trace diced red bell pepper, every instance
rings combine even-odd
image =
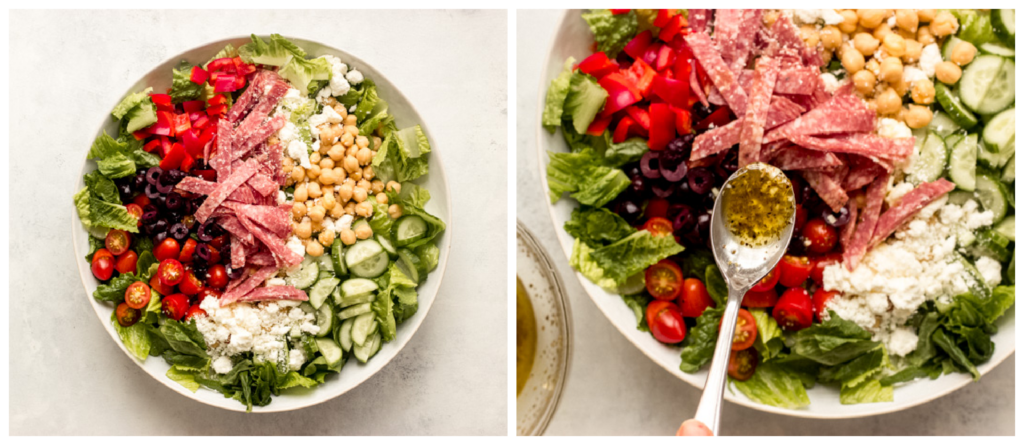
[[[170,107],[174,105],[172,105],[172,97],[168,94],[149,94],[154,104],[158,106],[166,106]]]
[[[238,74],[235,80],[234,87],[236,91],[246,86],[246,78],[244,75]]]
[[[676,134],[675,115],[670,105],[663,103],[652,103],[649,110],[651,117],[651,127],[649,132],[648,145],[651,150],[659,151],[664,149],[671,140],[675,138]]]
[[[678,11],[674,9],[659,9],[656,16],[655,20],[653,21],[653,25],[660,28],[664,27],[669,23],[673,16],[677,15]]]
[[[611,122],[613,115],[608,115],[606,116],[597,116],[587,129],[586,134],[593,136],[601,136],[607,128]]]
[[[227,105],[223,104],[209,107],[205,110],[210,117],[219,116],[225,114],[227,110]]]
[[[654,94],[669,104],[681,108],[686,106],[689,94],[690,88],[688,81],[678,80],[659,75],[655,77],[652,83],[652,90]]]
[[[160,152],[161,158],[168,153],[172,147],[172,143],[169,137],[163,136],[159,136],[160,146]]]
[[[651,92],[651,85],[653,80],[657,73],[653,68],[641,59],[637,59],[625,74],[627,77],[631,79],[644,97],[649,97]]]
[[[237,75],[246,76],[255,72],[257,67],[253,64],[247,64],[240,61],[236,66]]]
[[[203,169],[201,170],[196,170],[192,171],[192,174],[209,181],[215,182],[217,177],[215,170],[209,169]]]
[[[625,76],[620,73],[611,73],[602,78],[597,82],[609,93],[602,115],[610,115],[642,99],[642,94],[633,82]]]
[[[619,15],[628,13],[631,9],[610,9],[611,13],[614,15]]]
[[[199,138],[201,132],[195,128],[191,128],[180,134],[182,142],[188,154],[194,157],[201,157],[203,150],[203,146]]]
[[[143,146],[143,150],[146,152],[151,152],[161,146],[161,144],[160,140],[156,139],[152,139]]]
[[[187,114],[182,113],[174,116],[173,125],[175,135],[176,134],[180,134],[190,129],[191,125],[189,118]]]
[[[233,58],[220,58],[212,61],[207,65],[207,70],[212,73],[215,72],[219,72],[236,73],[236,66],[235,62]]]
[[[705,130],[712,127],[718,127],[726,125],[732,120],[730,110],[726,107],[720,107],[705,118],[697,123],[696,128],[699,131]]]
[[[655,61],[654,68],[659,72],[664,70],[670,66],[674,61],[675,54],[672,48],[666,45],[660,47]]]
[[[186,112],[188,116],[188,118],[190,122],[194,122],[196,120],[201,116],[206,116],[206,113],[203,111],[194,111],[192,112]]]
[[[211,106],[215,106],[223,104],[225,104],[227,100],[226,96],[218,94],[212,97],[208,100],[208,104]]]
[[[139,130],[133,133],[133,137],[137,140],[143,140],[147,138],[147,137],[151,135],[149,128],[150,127],[148,127]]]
[[[203,113],[192,122],[192,127],[194,128],[201,129],[209,125],[210,121],[209,117],[204,113]]]
[[[179,168],[187,155],[182,144],[176,142],[172,144],[171,148],[165,155],[159,165],[161,169],[166,170],[176,169]]]
[[[174,137],[174,114],[169,111],[157,111],[157,122],[150,127],[149,128],[151,134],[156,135]]]
[[[651,30],[646,30],[635,37],[624,46],[624,51],[630,56],[635,59],[640,58],[646,51],[651,44],[653,37]]]
[[[216,81],[214,85],[214,89],[215,93],[230,92],[236,91],[238,88],[235,83],[236,79],[236,76],[232,74],[223,74],[218,76]]]
[[[666,42],[672,41],[675,36],[679,34],[683,27],[688,24],[682,14],[676,14],[670,18],[667,24],[662,27],[659,33],[659,39]]]
[[[649,130],[651,123],[650,113],[646,109],[636,106],[630,106],[625,109],[625,113],[637,123],[641,127],[645,130]]]
[[[209,77],[209,73],[201,67],[197,66],[193,66],[190,75],[190,81],[197,84],[202,84],[206,82]]]
[[[213,140],[216,135],[217,126],[213,125],[209,125],[203,129],[199,136],[199,143],[204,147]]]
[[[647,64],[653,66],[657,64],[657,60],[660,50],[663,45],[664,44],[656,42],[651,44],[645,52],[640,59],[644,60]]]
[[[692,133],[692,123],[689,109],[683,108],[672,107],[672,109],[675,114],[675,126],[678,134],[683,135]]]
[[[191,171],[196,162],[194,158],[190,155],[186,153],[184,158],[181,163],[179,169],[187,173]]]
[[[624,141],[628,138],[629,131],[631,126],[636,124],[633,119],[628,116],[624,116],[618,123],[613,133],[613,137],[612,139],[613,143],[620,143]]]
[[[579,70],[584,73],[599,79],[610,73],[617,71],[619,67],[618,64],[610,60],[604,52],[596,52],[579,63]]]
[[[691,55],[690,59],[686,57],[687,52],[680,51],[682,52],[677,52],[675,61],[673,67],[674,78],[682,81],[689,82],[690,77],[693,67],[692,69],[693,60]]]
[[[204,101],[200,100],[189,101],[183,102],[182,106],[184,111],[190,113],[201,112],[205,109],[206,105]]]

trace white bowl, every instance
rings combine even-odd
[[[431,192],[432,198],[424,209],[443,220],[447,227],[438,240],[440,251],[438,266],[418,288],[419,308],[415,315],[398,327],[396,340],[382,345],[378,353],[364,365],[352,359],[340,373],[330,375],[324,383],[313,389],[290,389],[275,397],[267,407],[254,406],[252,412],[278,412],[298,409],[324,402],[347,392],[372,376],[390,362],[414,335],[434,302],[444,274],[451,247],[452,218],[450,189],[437,145],[423,118],[405,96],[383,74],[353,55],[321,43],[295,38],[288,38],[314,56],[332,54],[361,72],[376,83],[378,94],[386,101],[399,127],[420,124],[434,149],[429,157],[430,173],[414,181]],[[165,376],[169,366],[161,357],[149,357],[143,364],[128,353],[110,322],[113,305],[96,301],[91,295],[99,283],[91,274],[90,265],[83,257],[89,252],[88,233],[81,223],[73,205],[68,201],[72,214],[72,233],[78,267],[88,299],[105,329],[125,354],[151,376],[175,392],[203,403],[233,411],[245,411],[244,405],[215,391],[202,387],[195,394]],[[230,42],[237,47],[251,40],[247,37],[237,37],[214,42],[184,52],[166,60],[125,91],[125,95],[152,86],[155,91],[163,91],[171,85],[171,69],[184,59],[194,63],[205,62]],[[73,193],[85,186],[81,176],[95,169],[95,162],[84,160],[89,147],[82,147],[83,168]],[[104,130],[113,135],[117,134],[116,123],[110,115],[95,117],[102,122],[96,134]],[[109,109],[113,109],[116,103],[111,103]]]
[[[818,384],[807,391],[811,404],[803,409],[786,409],[761,404],[748,399],[742,393],[726,391],[725,400],[762,411],[798,417],[831,419],[863,417],[899,411],[933,400],[971,383],[971,375],[957,373],[943,376],[935,380],[920,380],[895,388],[894,402],[851,405],[840,405],[838,389]],[[703,388],[706,377],[706,369],[692,375],[679,370],[680,348],[667,346],[657,341],[648,333],[637,330],[635,316],[618,295],[607,292],[577,272],[576,276],[592,300],[619,331],[646,355],[669,372],[697,388]],[[570,56],[579,61],[589,55],[593,39],[587,24],[579,17],[583,10],[568,10],[555,36],[548,54],[538,94],[538,120],[542,114],[546,92],[550,81],[562,71],[564,62]],[[995,353],[989,361],[977,368],[982,374],[986,374],[1014,352],[1015,346],[1014,308],[1012,306],[998,322],[999,332],[991,338],[995,344]],[[570,199],[561,199],[549,208],[559,241],[567,260],[572,253],[573,238],[562,229],[577,203]],[[569,150],[560,133],[550,134],[537,121],[536,125],[541,174],[543,190],[547,190],[546,165],[548,160],[547,151],[562,152]]]

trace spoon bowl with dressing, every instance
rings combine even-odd
[[[712,362],[695,418],[707,425],[717,436],[726,374],[737,317],[743,297],[751,287],[771,271],[784,254],[792,236],[795,222],[795,199],[792,184],[780,169],[763,163],[754,163],[738,170],[726,181],[715,202],[711,220],[711,243],[715,260],[728,286],[729,291],[718,341],[715,348]]]

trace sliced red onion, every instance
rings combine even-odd
[[[653,151],[647,151],[642,157],[640,161],[640,169],[644,177],[652,179],[656,179],[662,176],[660,169],[659,154]]]

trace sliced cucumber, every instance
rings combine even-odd
[[[988,174],[979,174],[977,177],[976,190],[975,192],[983,208],[993,212],[993,224],[999,223],[1006,216],[1008,205],[1008,190],[1004,184]]]
[[[941,53],[943,61],[950,61],[953,48],[959,43],[964,41],[954,35],[949,37],[943,45],[941,49]]]
[[[333,339],[327,338],[317,338],[316,341],[317,346],[325,359],[329,368],[338,366],[341,363],[343,355],[343,351]]]
[[[970,134],[965,137],[961,138],[956,144],[951,146],[950,152],[949,169],[949,177],[956,184],[959,189],[970,191],[975,190],[977,156],[978,150],[977,146],[978,134]]]
[[[396,264],[400,271],[414,282],[420,283],[420,273],[423,268],[422,262],[418,256],[410,250],[405,248],[403,248],[397,252],[399,258]]]
[[[352,329],[352,340],[355,345],[363,345],[368,337],[374,333],[378,326],[375,316],[372,312],[355,317]]]
[[[309,301],[315,309],[320,309],[327,298],[334,290],[341,281],[337,278],[333,277],[333,273],[330,277],[318,280],[311,288],[309,294]]]
[[[961,103],[959,97],[944,84],[940,82],[935,85],[935,92],[936,98],[942,107],[953,121],[962,128],[969,129],[977,125],[978,121],[974,114],[966,107]]]
[[[358,229],[361,227],[365,226],[365,227],[369,228],[369,224],[367,220],[365,219],[359,219],[352,224],[351,229],[354,231],[359,231]]]
[[[966,67],[959,83],[959,93],[962,103],[975,112],[981,114],[994,114],[1003,110],[1015,101],[1015,65],[1013,61],[1002,57],[989,55],[983,55],[975,58],[973,62]]]
[[[1014,284],[1015,282],[1015,248],[1014,250],[1011,259],[1010,263],[1008,264],[1004,273],[1005,278],[1009,283]]]
[[[998,114],[987,123],[982,133],[982,138],[986,150],[993,153],[1005,153],[1008,151],[1012,155],[1015,143],[1015,108],[1011,108]]]
[[[955,190],[950,192],[947,196],[947,203],[956,205],[961,206],[967,202],[967,201],[975,199],[974,193],[961,190]]]
[[[363,303],[346,308],[341,311],[338,315],[339,319],[344,320],[358,316],[367,313],[371,312],[371,303]]]
[[[317,282],[327,279],[335,278],[335,274],[334,274],[332,269],[324,269],[322,264],[317,264],[320,268],[318,275]]]
[[[381,344],[381,336],[378,331],[361,346],[355,346],[353,352],[355,356],[361,363],[365,363],[378,352]]]
[[[993,9],[991,12],[991,21],[995,35],[1006,45],[1011,47],[1015,45],[1015,9]]]
[[[955,132],[961,128],[954,120],[944,113],[940,111],[936,111],[930,123],[924,128],[928,131],[933,131],[944,138]]]
[[[367,293],[343,298],[339,306],[343,308],[365,303],[369,303],[373,302],[376,298],[376,294],[371,292],[372,293]]]
[[[299,271],[293,275],[286,276],[286,284],[299,289],[307,289],[317,281],[319,273],[319,267],[317,262],[312,257],[306,256],[300,265]]]
[[[1005,237],[1010,241],[1015,241],[1015,215],[1011,215],[1006,217],[999,223],[994,226],[993,230],[998,233]]]
[[[327,252],[316,259],[319,267],[320,272],[319,272],[322,277],[325,273],[329,273],[333,276],[336,275],[336,271],[334,269],[334,265],[331,256]]]
[[[989,42],[987,43],[981,44],[978,48],[981,53],[986,54],[993,55],[1010,58],[1015,58],[1015,50],[999,44]]]
[[[351,318],[342,322],[340,327],[339,340],[340,345],[345,352],[351,351],[353,346],[352,337],[351,333],[355,318]]]
[[[394,238],[398,247],[403,247],[417,241],[425,236],[428,229],[426,223],[421,217],[414,215],[409,215],[401,217],[394,225],[393,228]]]
[[[332,332],[336,318],[335,312],[333,306],[330,304],[322,304],[317,312],[316,320],[320,329],[316,334],[317,337],[325,337]]]
[[[991,257],[1003,263],[1010,261],[1010,253],[1008,246],[1011,240],[1007,237],[993,229],[986,229],[978,231],[975,242],[966,250],[975,258],[979,258],[983,256]]]
[[[397,251],[394,246],[391,242],[389,237],[384,234],[376,234],[375,238],[384,250],[393,258],[397,257]]]
[[[1015,156],[1011,156],[1010,160],[1009,160],[1004,168],[1003,173],[1000,179],[1005,183],[1013,183],[1015,179]],[[1013,199],[1010,200],[1011,205],[1013,205]]]
[[[351,273],[357,277],[372,278],[379,276],[386,270],[389,263],[389,257],[377,241],[370,239],[365,239],[357,242],[346,250],[345,255],[345,261]]]
[[[333,300],[335,304],[336,305],[340,307],[341,305],[342,300],[341,287],[339,286],[334,289],[331,295]]]
[[[921,144],[919,152],[909,169],[911,173],[911,178],[918,183],[931,182],[941,177],[946,168],[948,157],[947,148],[941,136],[935,132],[930,132]]]
[[[961,255],[957,255],[960,262],[964,269],[963,279],[964,279],[969,290],[976,296],[980,298],[986,299],[991,296],[991,290],[986,283],[982,275],[971,262]]]
[[[347,298],[364,294],[376,292],[379,288],[375,282],[371,280],[360,278],[353,278],[344,281],[341,285],[341,290],[343,298]]]
[[[345,276],[349,274],[345,264],[343,252],[344,252],[344,248],[343,244],[339,238],[336,238],[331,247],[331,259],[336,276]]]
[[[961,142],[965,138],[966,134],[962,132],[958,132],[947,136],[944,138],[944,142],[947,147],[952,153],[952,148]]]

